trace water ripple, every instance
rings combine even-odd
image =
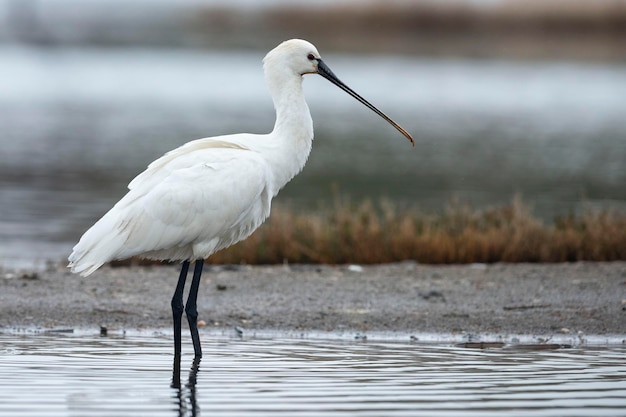
[[[204,336],[204,357],[201,363],[191,365],[191,356],[184,356],[180,375],[172,372],[171,339],[162,335],[150,336],[104,337],[77,335],[0,334],[0,416],[191,416],[201,414],[223,416],[317,416],[321,414],[332,416],[444,416],[448,415],[487,416],[513,412],[516,416],[590,416],[615,415],[622,412],[626,395],[626,370],[623,346],[605,347],[582,347],[561,350],[471,349],[440,345],[308,339],[247,339]],[[185,352],[193,351],[188,343],[182,347]]]

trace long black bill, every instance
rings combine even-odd
[[[322,76],[346,92],[366,106],[384,119],[394,127],[401,133],[414,145],[414,138],[403,128],[381,111],[355,92],[341,81],[338,78],[322,60],[318,58],[318,74]]]

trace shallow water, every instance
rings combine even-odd
[[[427,210],[439,210],[454,196],[480,207],[509,203],[516,192],[543,218],[591,208],[626,208],[626,65],[612,63],[528,62],[323,54],[327,62],[342,80],[390,115],[416,136],[414,148],[397,132],[364,107],[320,77],[306,77],[304,86],[315,124],[316,140],[306,168],[281,193],[276,201],[314,209],[319,205],[330,205],[334,189],[357,200],[388,198],[400,205],[410,203]],[[1,87],[0,103],[0,263],[6,266],[31,266],[34,262],[65,259],[79,236],[125,193],[128,182],[158,156],[192,139],[235,132],[268,133],[274,122],[274,114],[262,73],[261,60],[265,51],[221,51],[115,48],[38,48],[0,45],[0,79],[12,80]]]
[[[519,416],[593,416],[622,414],[626,403],[625,346],[581,346],[557,350],[505,348],[489,349],[471,349],[443,344],[427,344],[392,341],[304,338],[243,338],[203,335],[204,359],[192,370],[192,356],[183,355],[180,385],[172,373],[171,336],[156,332],[122,336],[102,337],[86,334],[46,334],[18,333],[0,334],[0,416],[185,416],[198,415],[239,416],[322,415],[345,416],[453,416],[499,416],[507,413]],[[191,344],[183,344],[183,352],[192,352]]]

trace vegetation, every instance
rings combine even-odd
[[[503,57],[519,59],[556,59],[622,60],[626,57],[623,46],[626,38],[626,6],[623,0],[511,0],[492,2],[474,2],[466,0],[425,0],[397,2],[327,2],[280,3],[275,7],[243,9],[226,6],[209,8],[195,16],[192,27],[197,33],[196,40],[211,46],[244,46],[266,49],[285,37],[299,37],[311,40],[324,51],[334,50],[444,56]]]
[[[528,208],[517,197],[507,206],[476,210],[463,203],[451,203],[442,213],[426,214],[415,208],[399,210],[386,200],[376,205],[370,202],[355,204],[349,201],[337,201],[332,208],[313,213],[302,213],[288,207],[274,206],[271,218],[250,238],[212,256],[208,261],[215,264],[234,263],[263,264],[289,263],[366,264],[413,260],[428,264],[457,263],[608,261],[626,260],[626,213],[617,211],[587,212],[581,215],[569,215],[557,218],[552,224],[545,224],[532,215]]]

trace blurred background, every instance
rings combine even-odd
[[[508,0],[348,1],[311,0],[307,2],[231,0],[0,0],[0,264],[6,266],[42,266],[46,259],[63,260],[82,233],[125,193],[127,183],[153,159],[191,139],[230,133],[269,133],[275,120],[272,105],[264,83],[261,61],[266,52],[283,40],[299,36],[315,44],[330,67],[346,83],[399,122],[417,138],[415,148],[377,116],[320,77],[306,76],[305,89],[317,132],[312,153],[304,172],[286,187],[275,202],[308,211],[330,203],[337,192],[354,200],[388,198],[398,205],[414,205],[427,212],[441,210],[452,198],[468,202],[477,208],[505,204],[518,194],[542,220],[590,209],[626,209],[626,0]]]

